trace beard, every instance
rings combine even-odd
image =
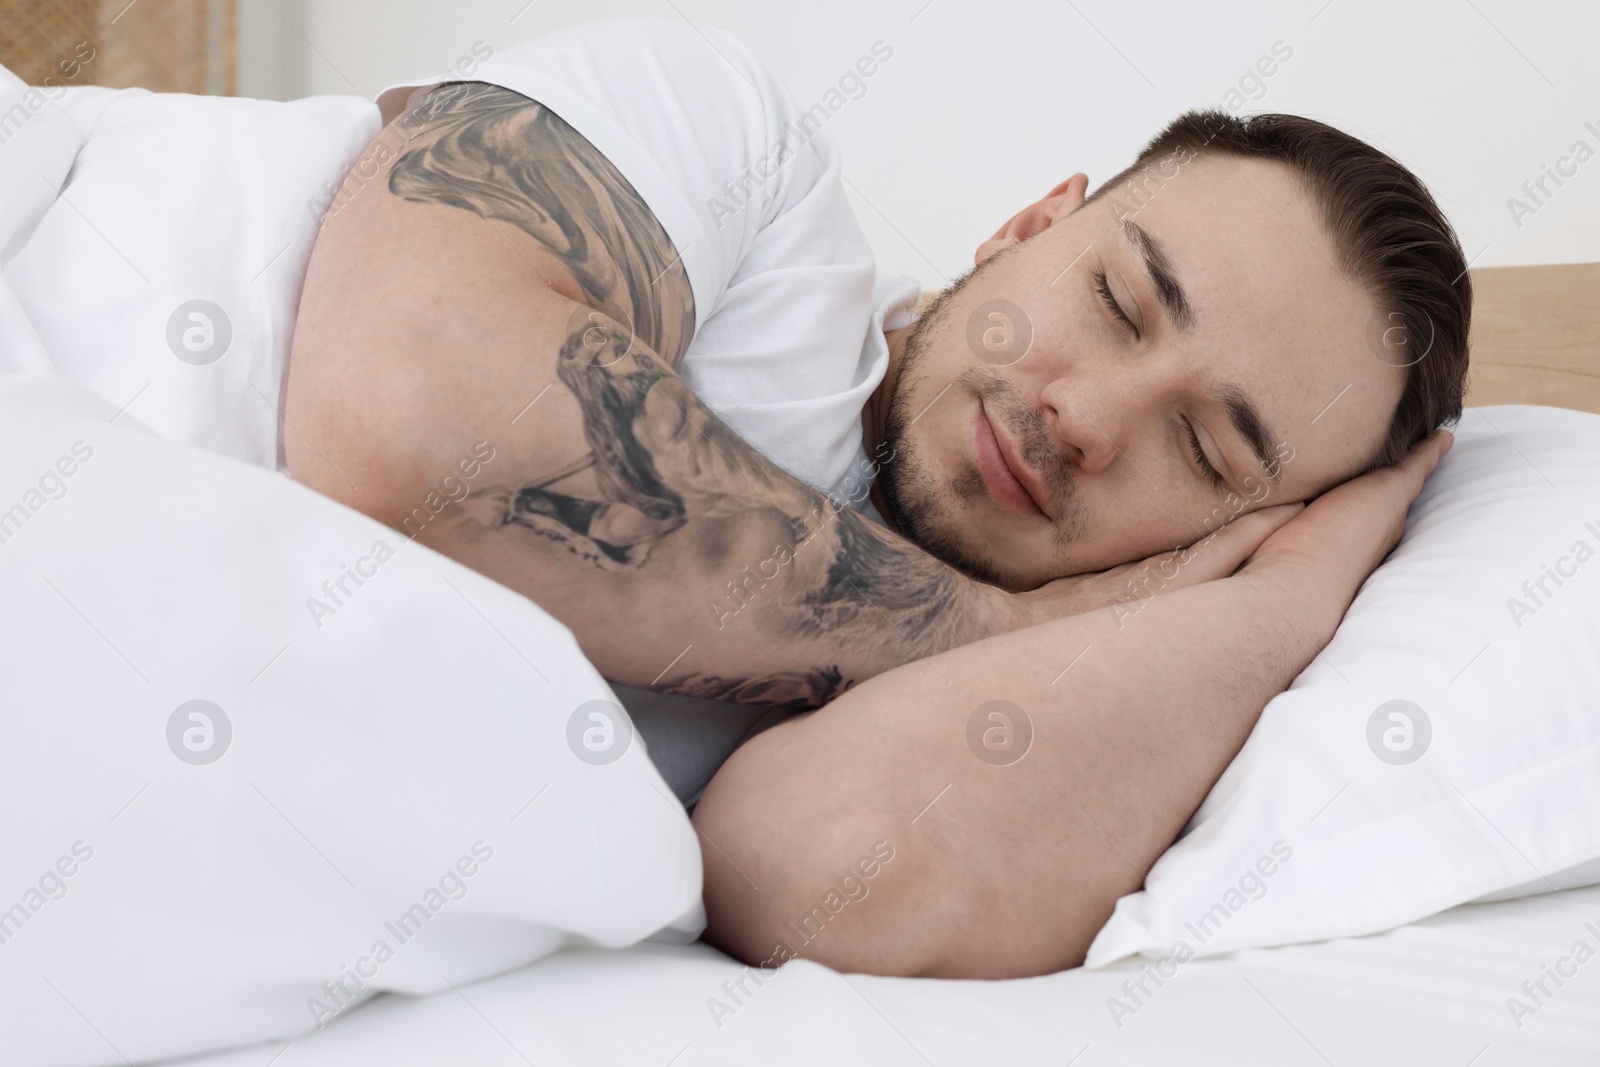
[[[977,467],[967,467],[942,483],[909,445],[910,426],[942,397],[942,392],[918,411],[912,411],[910,396],[927,375],[922,370],[936,336],[955,329],[948,321],[960,293],[995,263],[1023,247],[1020,242],[993,255],[965,273],[939,294],[910,328],[903,347],[900,367],[885,418],[882,441],[890,447],[890,461],[881,465],[878,480],[888,519],[901,533],[937,559],[973,579],[1004,588],[1012,587],[992,558],[968,546],[959,535],[950,508],[969,510],[973,499],[988,490]],[[1009,380],[995,371],[976,366],[958,374],[947,388],[964,390],[982,399],[991,416],[1007,424],[1026,461],[1040,469],[1056,513],[1055,548],[1058,559],[1068,543],[1083,532],[1086,515],[1076,495],[1073,468],[1038,411],[1026,403]]]

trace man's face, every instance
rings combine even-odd
[[[1344,278],[1313,201],[1283,164],[1221,156],[1188,161],[1158,188],[1082,205],[1082,185],[1031,206],[980,250],[980,264],[908,330],[883,436],[895,451],[878,476],[891,521],[932,553],[975,576],[1018,591],[1064,575],[1091,572],[1193,543],[1238,514],[1276,504],[1307,500],[1349,476],[1377,450],[1403,388],[1406,371],[1377,357],[1367,340],[1375,306],[1364,289]]]

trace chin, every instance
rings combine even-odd
[[[1013,587],[1003,573],[986,554],[969,546],[966,539],[970,534],[962,529],[959,516],[967,512],[950,494],[938,492],[938,482],[901,443],[896,445],[896,462],[900,466],[891,474],[887,466],[879,476],[885,508],[885,516],[895,529],[933,557],[974,580],[1008,589]]]

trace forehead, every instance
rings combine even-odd
[[[1294,447],[1296,459],[1284,469],[1284,490],[1317,491],[1364,461],[1381,440],[1404,384],[1405,371],[1381,359],[1373,344],[1376,305],[1363,286],[1345,276],[1312,194],[1285,164],[1226,156],[1203,156],[1188,163],[1160,185],[1128,186],[1126,196],[1111,194],[1085,207],[1116,258],[1142,280],[1145,269],[1122,221],[1130,219],[1159,243],[1193,310],[1193,324],[1184,332],[1162,325],[1162,338],[1178,347],[1197,378],[1236,385],[1250,396],[1274,434]],[[1157,306],[1148,306],[1146,316],[1160,316]]]

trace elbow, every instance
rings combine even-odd
[[[783,760],[784,733],[800,725],[792,722],[763,733],[738,750],[718,774],[696,807],[693,820],[703,839],[706,942],[749,965],[770,968],[799,957],[845,972],[912,977],[931,972],[930,939],[906,928],[918,896],[918,856],[887,816],[859,795],[829,789],[831,774],[802,791],[795,762]]]
[[[1018,785],[997,788],[990,766],[973,761],[925,716],[877,717],[878,709],[858,699],[870,683],[825,708],[762,733],[737,750],[709,785],[693,816],[702,837],[707,942],[750,965],[770,967],[801,957],[843,972],[890,976],[995,979],[1044,975],[1077,966],[1127,884],[1127,870],[1099,852],[1070,811],[1052,811],[1054,790]]]

